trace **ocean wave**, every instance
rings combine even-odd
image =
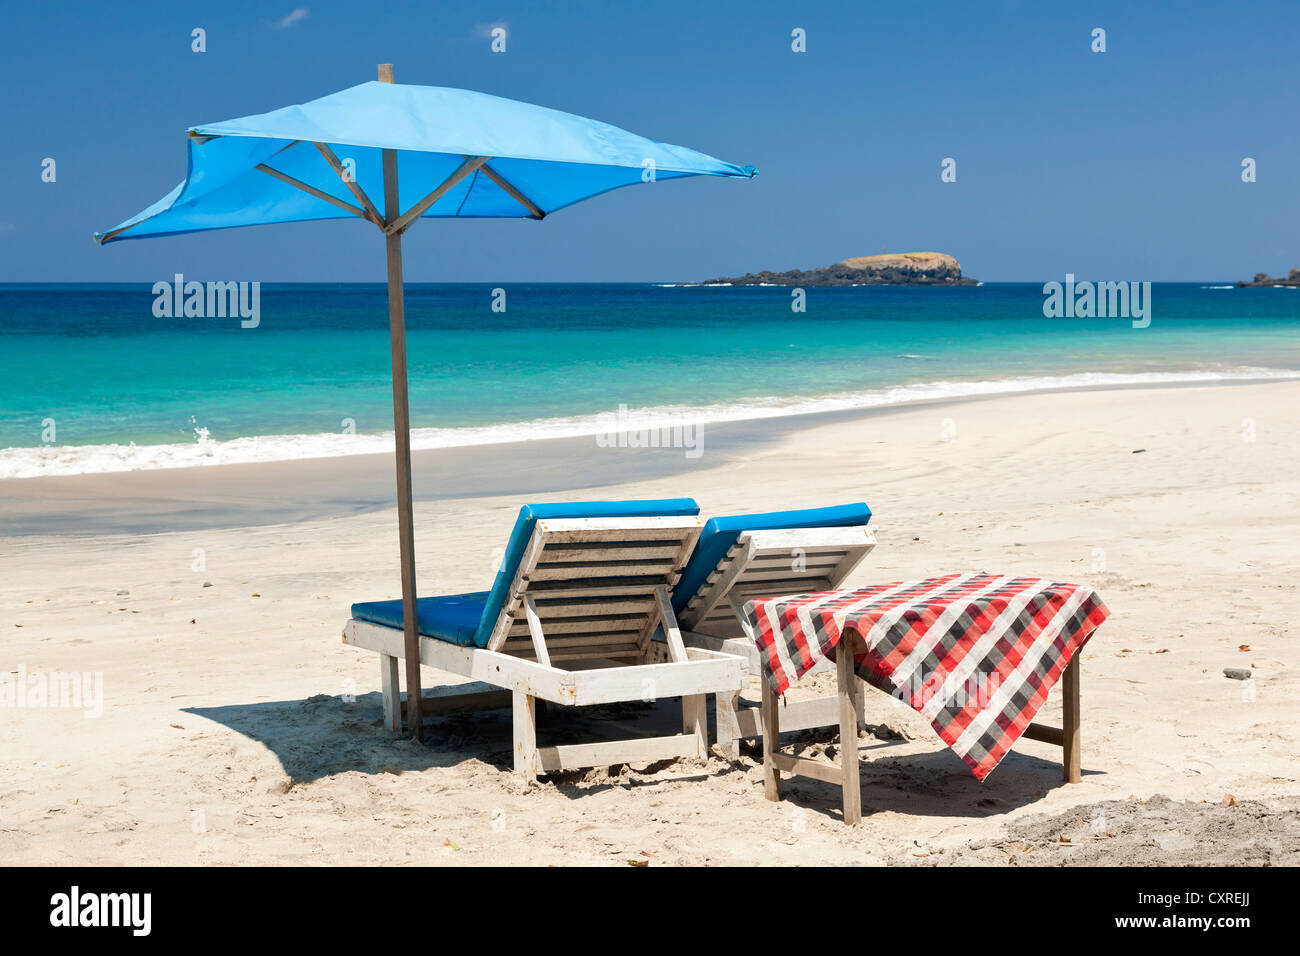
[[[938,381],[819,396],[765,397],[736,403],[695,406],[676,405],[606,411],[589,415],[549,418],[472,427],[412,429],[412,449],[420,450],[602,435],[615,431],[670,428],[687,424],[713,424],[910,404],[918,402],[1092,387],[1234,381],[1300,379],[1300,371],[1269,368],[1243,367],[1217,370],[1128,373],[1093,372],[974,381]],[[205,428],[196,428],[196,442],[152,445],[112,444],[77,446],[54,445],[0,449],[0,479],[242,464],[394,452],[394,433],[366,434],[318,433],[240,437],[224,441],[213,439]]]

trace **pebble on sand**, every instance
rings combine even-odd
[[[1247,668],[1232,667],[1224,668],[1224,675],[1229,678],[1239,680],[1249,680],[1253,676],[1251,670]]]

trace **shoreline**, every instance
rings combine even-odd
[[[813,396],[762,396],[740,401],[703,405],[619,406],[619,410],[529,419],[475,426],[416,427],[411,430],[412,450],[423,451],[526,444],[554,439],[581,438],[640,431],[742,425],[757,422],[908,407],[927,403],[1064,391],[1286,381],[1300,379],[1300,368],[1236,366],[1219,369],[1129,372],[1083,372],[987,379],[942,379]],[[331,432],[254,435],[214,441],[206,428],[195,428],[196,441],[138,444],[134,441],[68,445],[17,446],[0,449],[0,485],[17,480],[264,464],[393,454],[392,432],[348,434]]]
[[[157,534],[290,524],[373,513],[396,507],[392,452],[377,452],[316,458],[8,479],[0,480],[0,539],[52,536],[87,537],[114,534]],[[507,496],[563,495],[617,483],[682,478],[762,453],[796,432],[840,424],[851,425],[925,409],[939,410],[992,402],[1026,403],[1037,396],[1258,386],[1284,388],[1296,379],[1268,378],[1084,386],[928,399],[864,408],[811,412],[711,424],[704,430],[703,454],[692,459],[682,448],[601,448],[590,435],[417,450],[412,455],[414,501],[423,502]],[[934,438],[940,441],[940,423],[935,423]]]

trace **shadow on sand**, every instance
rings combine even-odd
[[[340,696],[319,695],[305,700],[270,701],[214,707],[184,708],[184,712],[210,720],[264,745],[276,756],[294,785],[346,772],[403,773],[452,766],[474,759],[505,772],[513,769],[513,730],[510,710],[491,710],[427,719],[424,744],[393,735],[382,726],[380,693],[358,694],[351,703]],[[681,704],[676,698],[647,703],[626,703],[583,708],[564,708],[537,701],[538,740],[542,746],[672,734],[681,731]],[[558,785],[584,776],[582,771],[551,775]]]
[[[382,725],[380,693],[368,693],[349,701],[337,696],[184,709],[189,713],[222,725],[270,749],[294,785],[348,772],[403,774],[476,761],[506,774],[512,770],[512,721],[508,709],[440,717],[429,721],[424,744],[390,734]],[[906,742],[867,738],[859,741],[864,814],[891,811],[926,817],[972,819],[996,816],[1041,799],[1048,791],[1062,786],[1060,761],[1012,751],[984,784],[976,780],[961,761],[935,738],[932,752],[897,752]],[[675,733],[680,729],[680,703],[676,699],[577,709],[538,705],[538,740],[544,745]],[[655,774],[669,764],[663,761],[634,774],[621,774],[616,780],[602,779],[600,772],[570,771],[545,777],[560,792],[575,799],[616,787],[656,785]],[[837,818],[842,810],[839,788],[808,778],[785,779],[781,787],[784,803]],[[684,778],[753,773],[762,751],[746,743],[738,761],[715,760]],[[794,735],[799,744],[816,747],[835,742],[836,732],[828,729]],[[762,800],[761,785],[755,783],[754,799]]]
[[[863,816],[890,811],[925,817],[975,819],[998,816],[1041,799],[1050,791],[1065,786],[1060,759],[1045,758],[1012,750],[983,783],[976,779],[962,761],[935,736],[933,750],[922,753],[890,753],[906,744],[902,741],[859,740]],[[805,777],[785,778],[781,786],[782,799],[802,808],[837,818],[843,813],[840,787]],[[806,731],[800,742],[836,741],[838,734],[833,731]],[[761,762],[761,754],[756,748],[750,752]],[[1083,769],[1084,776],[1102,772]]]

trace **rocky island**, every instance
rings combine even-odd
[[[1238,281],[1235,286],[1239,288],[1246,287],[1295,287],[1300,288],[1300,268],[1292,268],[1286,278],[1270,278],[1266,273],[1257,273],[1252,281]]]
[[[973,286],[980,282],[963,276],[959,262],[950,255],[932,252],[887,254],[850,258],[822,268],[781,272],[762,271],[735,278],[719,278],[707,280],[702,285],[842,286],[867,285],[918,285]]]

